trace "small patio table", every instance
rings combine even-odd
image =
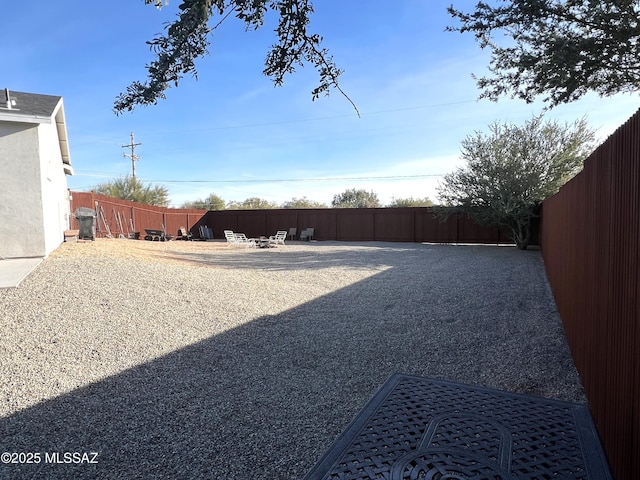
[[[262,236],[253,239],[258,247],[261,248],[266,248],[275,247],[275,245],[272,245],[268,237]]]
[[[307,475],[304,480],[348,480],[380,479],[393,480],[416,479],[478,480],[539,479],[548,478],[593,480],[612,479],[593,421],[586,405],[402,374],[395,374],[386,382]]]

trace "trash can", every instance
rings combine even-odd
[[[75,212],[74,215],[77,221],[79,230],[78,239],[86,239],[95,240],[96,224],[96,211],[86,207],[78,207]]]

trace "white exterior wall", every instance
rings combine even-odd
[[[40,170],[40,146],[37,124],[0,122],[0,149],[3,161],[0,170],[0,258],[11,258],[45,256],[48,252],[45,243],[43,212],[42,182]],[[58,168],[62,171],[62,165]]]
[[[40,183],[43,201],[42,207],[44,234],[44,255],[47,255],[57,248],[64,240],[64,230],[69,229],[69,211],[70,207],[66,177],[63,168],[62,156],[60,151],[59,140],[55,123],[50,124],[40,124],[38,128],[38,134],[40,157]]]

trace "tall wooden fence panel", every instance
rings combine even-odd
[[[272,235],[279,230],[297,229],[297,236],[303,230],[309,227],[314,228],[316,240],[423,242],[446,243],[511,243],[505,233],[493,228],[485,228],[478,225],[470,218],[466,216],[453,215],[445,222],[441,222],[436,216],[432,208],[416,208],[308,209],[238,210],[209,211],[200,222],[212,228],[216,238],[223,238],[223,230],[231,230],[245,233],[249,237]]]
[[[177,235],[179,228],[184,227],[197,233],[197,227],[206,212],[205,210],[185,209],[173,209],[148,205],[110,197],[89,192],[71,192],[71,210],[72,214],[78,207],[86,207],[100,212],[96,221],[96,232],[98,237],[105,237],[110,234],[115,237],[123,236],[128,237],[130,233],[140,232],[142,238],[145,234],[145,229],[160,230],[164,228],[166,233],[172,235]],[[77,221],[71,216],[70,228],[77,229]]]
[[[640,110],[600,146],[586,161],[583,171],[543,204],[541,244],[548,276],[573,355],[589,400],[590,407],[615,477],[619,480],[640,479],[640,293],[640,259],[638,251],[640,245]]]
[[[207,226],[213,230],[214,238],[222,239],[224,229],[242,232],[251,237],[274,235],[279,230],[297,229],[297,236],[307,227],[315,228],[315,240],[359,241],[423,242],[444,243],[487,243],[491,244],[510,243],[507,235],[498,229],[481,227],[470,218],[462,215],[452,215],[446,222],[441,222],[432,208],[414,207],[410,208],[328,209],[279,209],[257,210],[230,210],[210,211],[186,209],[173,209],[147,205],[88,192],[71,192],[71,212],[80,207],[86,207],[100,211],[96,226],[98,237],[105,237],[110,233],[113,237],[126,236],[133,232],[140,232],[143,238],[145,229],[161,230],[163,226],[167,234],[176,235],[180,227],[186,227],[197,239],[200,225]],[[72,218],[70,228],[77,228],[77,222]]]

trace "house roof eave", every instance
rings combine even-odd
[[[52,123],[51,117],[41,116],[37,115],[23,114],[16,113],[12,111],[5,109],[0,109],[0,121],[10,122],[15,123],[48,124]]]
[[[63,102],[61,98],[53,116],[55,122],[58,135],[60,149],[63,163],[67,166],[71,167],[70,153],[66,125]],[[65,168],[65,172],[69,175],[73,175],[73,168]]]
[[[73,175],[73,170],[71,164],[68,137],[62,97],[21,92],[9,92],[7,88],[7,105],[5,107],[0,104],[0,121],[7,122],[32,124],[36,125],[43,124],[55,124],[62,161],[65,174],[69,175]]]

